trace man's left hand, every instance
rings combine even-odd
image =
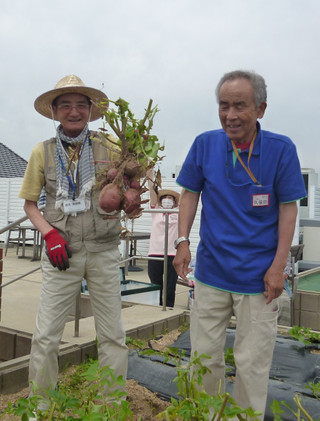
[[[265,286],[265,290],[264,294],[266,298],[266,304],[268,304],[274,299],[278,297],[282,294],[287,276],[282,269],[271,266],[266,273],[264,277]]]

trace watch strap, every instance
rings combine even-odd
[[[182,242],[187,241],[189,245],[190,243],[190,241],[188,237],[182,236],[175,240],[174,245],[175,249],[177,249],[178,245]]]

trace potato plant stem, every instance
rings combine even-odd
[[[217,420],[218,421],[220,421],[224,413],[225,408],[228,400],[229,399],[229,395],[227,394],[224,399],[223,403],[218,415]]]
[[[139,126],[142,127],[143,127],[151,111],[151,109],[153,101],[151,98],[149,101],[148,107],[147,107],[145,115],[142,121],[140,122]]]
[[[298,410],[302,412],[308,421],[313,421],[313,419],[303,407],[301,403],[301,400],[297,394],[294,398],[294,400],[298,408]]]

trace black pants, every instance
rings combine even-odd
[[[178,276],[173,265],[174,256],[168,256],[167,284],[167,288],[166,305],[169,307],[174,307],[176,285]],[[163,303],[162,297],[163,293],[163,283],[164,263],[163,261],[153,260],[148,260],[148,273],[151,283],[161,285],[160,294],[160,301],[159,303],[162,307]],[[156,257],[164,257],[162,256],[153,256]],[[152,257],[151,255],[148,257]]]

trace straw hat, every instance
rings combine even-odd
[[[177,206],[179,202],[180,196],[180,194],[174,190],[166,189],[164,189],[159,191],[157,197],[158,197],[158,201],[160,202],[162,197],[168,195],[173,196],[175,200],[175,205]]]
[[[36,110],[41,114],[46,117],[52,119],[52,115],[50,107],[55,98],[61,95],[69,93],[75,93],[84,95],[90,98],[93,103],[91,113],[90,122],[98,119],[102,116],[98,107],[93,104],[98,103],[103,100],[107,100],[107,95],[101,91],[97,89],[85,86],[83,82],[78,76],[74,75],[69,75],[64,77],[56,84],[54,89],[46,92],[38,97],[35,101],[34,105]]]

